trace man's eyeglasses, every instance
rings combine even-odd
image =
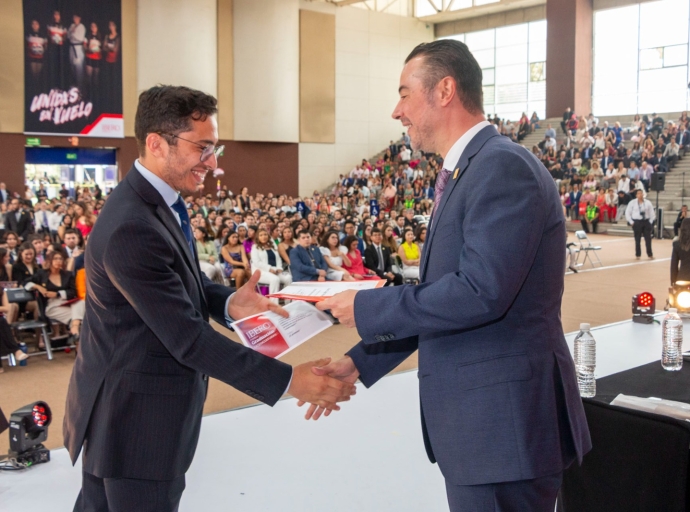
[[[175,134],[170,133],[166,132],[159,132],[160,135],[164,135],[179,139],[193,144],[197,146],[202,149],[200,157],[200,161],[204,162],[209,159],[213,155],[218,159],[224,150],[225,146],[223,145],[216,146],[212,144],[206,145],[193,141],[183,138]]]

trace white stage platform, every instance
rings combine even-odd
[[[194,461],[187,475],[187,487],[180,506],[181,511],[214,510],[240,512],[346,512],[434,512],[447,510],[443,477],[437,467],[429,463],[424,450],[419,420],[417,372],[409,372],[386,377],[369,391],[360,385],[357,396],[339,412],[316,422],[306,422],[293,399],[283,400],[272,409],[263,405],[212,415],[203,419],[200,441]],[[65,449],[51,451],[52,462],[17,472],[0,471],[0,511],[33,510],[37,503],[50,511],[71,511],[80,486],[80,463],[72,467]],[[659,324],[641,325],[628,321],[592,329],[597,345],[597,376],[601,377],[660,359],[661,351],[661,328]],[[690,323],[685,321],[685,349],[690,348]],[[575,332],[566,336],[571,348]]]

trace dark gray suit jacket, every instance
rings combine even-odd
[[[191,463],[197,444],[209,375],[271,406],[281,397],[291,378],[290,366],[246,348],[222,336],[208,322],[209,316],[224,324],[225,302],[234,289],[211,283],[199,269],[195,254],[191,253],[177,220],[154,187],[133,167],[108,199],[90,236],[85,259],[88,292],[79,353],[70,379],[64,425],[64,441],[74,463],[84,445],[84,471],[102,478],[115,477],[155,480],[169,480],[184,474]]]
[[[362,341],[349,352],[360,372],[362,382],[369,387],[418,349],[421,406],[426,448],[432,462],[437,461],[445,478],[452,484],[469,485],[531,479],[559,472],[590,449],[591,443],[575,375],[574,364],[565,341],[560,318],[565,262],[565,221],[557,191],[548,172],[530,152],[498,134],[492,125],[481,130],[470,142],[454,169],[432,220],[422,257],[420,286],[391,287],[359,292],[355,300],[355,318]]]

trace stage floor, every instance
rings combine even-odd
[[[195,459],[187,475],[187,487],[181,502],[180,511],[219,510],[256,512],[361,511],[431,512],[447,510],[443,477],[437,467],[429,463],[424,450],[419,420],[417,371],[389,375],[369,390],[359,385],[357,396],[339,412],[317,422],[306,422],[294,399],[283,400],[272,409],[263,404],[204,417],[200,440]],[[17,472],[0,471],[0,511],[30,510],[37,505],[56,511],[71,511],[80,486],[80,464],[72,468],[65,448],[51,451],[52,462]],[[597,345],[597,376],[601,377],[660,359],[661,351],[661,328],[659,324],[640,325],[629,320],[592,329]],[[686,351],[690,346],[690,322],[685,321]],[[575,332],[566,335],[571,348]]]

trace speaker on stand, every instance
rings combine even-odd
[[[663,238],[663,210],[659,208],[659,192],[665,190],[665,180],[666,176],[665,173],[656,172],[651,175],[650,191],[656,191],[656,209],[657,215],[656,224],[656,238],[661,239]]]

